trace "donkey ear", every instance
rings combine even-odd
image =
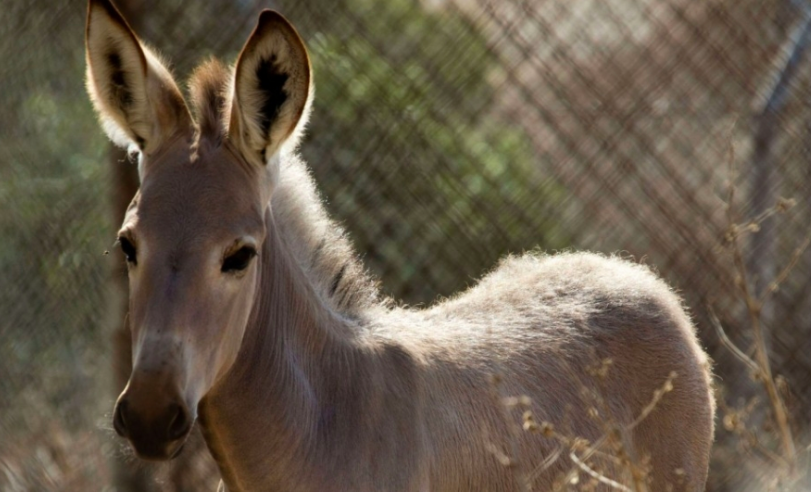
[[[280,13],[266,10],[261,13],[256,27],[240,53],[235,69],[229,130],[229,139],[234,142],[246,158],[254,162],[265,164],[284,147],[290,148],[295,146],[299,135],[305,124],[311,98],[311,75],[310,62],[304,43],[292,25]]]
[[[87,88],[107,134],[117,145],[125,146],[135,144],[143,151],[153,150],[166,138],[182,128],[191,127],[191,119],[181,93],[169,72],[151,52],[143,47],[125,20],[109,0],[89,0],[86,33]]]

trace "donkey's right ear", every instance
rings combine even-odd
[[[134,144],[142,151],[148,152],[158,147],[162,140],[181,130],[192,128],[191,118],[181,93],[169,72],[155,55],[143,47],[123,17],[109,0],[89,0],[86,33],[87,89],[108,135],[116,144],[124,147]]]

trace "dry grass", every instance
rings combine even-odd
[[[734,283],[738,290],[739,297],[746,309],[749,332],[753,341],[751,350],[743,350],[730,339],[712,306],[708,306],[711,322],[721,342],[748,370],[752,380],[762,387],[762,394],[750,398],[741,406],[728,405],[724,398],[719,398],[723,429],[739,439],[739,450],[744,457],[754,459],[756,472],[749,474],[757,478],[757,490],[780,491],[806,490],[803,485],[808,479],[808,445],[801,443],[793,430],[784,395],[788,395],[787,380],[773,373],[769,352],[768,332],[762,318],[764,307],[790,276],[799,259],[811,243],[811,232],[802,239],[784,266],[760,293],[756,292],[745,256],[742,242],[747,236],[759,233],[763,222],[787,213],[794,207],[796,200],[781,198],[770,208],[751,219],[741,222],[736,207],[735,168],[734,148],[730,145],[729,170],[729,181],[726,210],[728,225],[723,245],[732,259],[734,267]]]
[[[580,392],[585,403],[584,411],[602,430],[602,435],[593,440],[565,431],[549,421],[537,422],[531,409],[532,401],[529,396],[501,396],[502,375],[491,376],[491,394],[502,410],[504,419],[510,431],[507,441],[510,453],[490,443],[490,451],[503,466],[510,468],[521,491],[526,492],[532,491],[536,478],[561,460],[568,460],[569,464],[566,470],[555,478],[554,492],[571,490],[592,491],[601,486],[626,492],[650,492],[650,456],[634,456],[627,451],[623,438],[653,413],[661,400],[673,390],[674,381],[678,376],[676,372],[671,372],[661,386],[654,391],[649,402],[630,424],[622,425],[610,418],[611,413],[600,389],[613,364],[612,358],[605,358],[587,369],[595,385],[580,382]],[[517,444],[522,432],[537,433],[557,443],[556,450],[542,460],[540,464],[530,470],[526,469],[527,457],[520,455]],[[515,410],[519,410],[521,417],[520,422],[514,419]]]

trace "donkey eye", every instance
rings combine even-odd
[[[125,256],[126,261],[134,265],[137,264],[136,257],[136,249],[132,243],[127,239],[123,237],[119,237],[118,240],[120,244],[121,249]]]
[[[253,258],[257,253],[253,247],[248,246],[244,246],[224,259],[222,266],[221,271],[226,273],[229,272],[234,272],[241,271],[247,268]]]

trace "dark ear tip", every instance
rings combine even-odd
[[[106,13],[112,17],[116,18],[120,17],[120,14],[116,8],[110,0],[88,0],[88,10],[89,12],[96,8],[100,8],[106,11]]]
[[[119,24],[123,25],[129,29],[128,25],[122,14],[118,10],[110,0],[88,0],[88,13],[87,17],[89,29],[89,22],[94,11],[98,9],[103,10],[108,17]]]
[[[265,27],[269,27],[273,25],[282,25],[287,27],[292,28],[292,25],[283,15],[276,11],[268,9],[265,9],[260,13],[257,27],[260,29]]]

